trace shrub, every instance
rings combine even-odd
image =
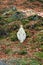
[[[4,37],[8,36],[8,32],[2,27],[0,27],[0,36]]]
[[[37,0],[42,3],[43,3],[43,0]]]
[[[1,22],[2,18],[0,15],[0,20]]]
[[[24,27],[25,29],[29,29],[30,27],[30,25],[28,25],[28,22]]]
[[[30,37],[29,38],[32,36],[31,32],[27,31],[26,32],[26,38]]]
[[[34,2],[37,0],[28,0],[26,1]]]
[[[43,33],[41,33],[37,34],[33,39],[32,37],[31,42],[36,43],[34,42],[42,43],[43,41]]]
[[[42,27],[43,23],[40,22],[39,24],[39,22],[31,26],[31,29],[40,30],[42,30]]]
[[[0,25],[5,25],[6,23],[6,22],[2,20],[1,22],[0,20]]]
[[[12,65],[12,64],[17,65],[28,65],[29,62],[25,59],[24,58],[22,59],[23,58],[20,58],[16,59],[10,59],[9,64]]]
[[[23,55],[27,54],[27,51],[23,50],[22,50],[18,52],[18,54]]]
[[[26,18],[22,18],[24,19],[21,19],[22,24],[23,24],[26,25],[24,24],[29,23],[29,20]]]
[[[37,58],[42,59],[43,59],[43,52],[35,52],[34,54]]]
[[[31,59],[31,62],[30,60],[29,65],[41,65],[41,63],[39,61],[35,59]]]
[[[34,20],[35,21],[40,19],[40,16],[37,15],[33,15],[27,18],[30,20]]]
[[[8,48],[9,49],[5,49],[4,52],[6,54],[11,54],[12,52],[12,50]]]
[[[10,37],[11,41],[17,41],[18,40],[17,37],[16,33],[14,34]]]
[[[14,21],[18,20],[21,20],[24,16],[22,12],[17,12],[19,11],[15,12],[16,13],[11,16],[12,20],[16,20]]]
[[[19,29],[19,25],[15,24],[13,28],[15,30]]]

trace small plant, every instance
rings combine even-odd
[[[43,45],[40,45],[39,47],[41,52],[42,51],[43,53]]]
[[[23,55],[27,54],[27,51],[23,50],[19,51],[18,50],[18,54]]]
[[[28,22],[24,27],[25,29],[29,29],[30,27],[30,25],[28,25]]]
[[[37,21],[38,20],[39,20],[40,17],[37,15],[33,15],[29,17],[28,16],[28,20],[32,21],[31,20]]]
[[[28,0],[26,1],[34,2],[37,0]]]
[[[8,36],[8,32],[4,29],[5,28],[1,26],[0,29],[0,37],[7,37]]]
[[[18,40],[17,37],[16,33],[14,34],[10,37],[11,41],[17,41]]]
[[[28,18],[24,18],[22,19],[21,20],[22,24],[24,24],[29,23],[29,22]]]
[[[13,28],[14,30],[19,29],[19,27],[16,23]]]
[[[26,37],[28,38],[29,36],[29,39],[32,35],[31,32],[27,31],[26,32]]]
[[[43,59],[43,52],[35,52],[34,54],[37,58],[42,59]]]
[[[6,23],[4,21],[0,21],[0,25],[4,25]]]
[[[43,3],[43,0],[37,0],[42,3]]]
[[[39,61],[35,59],[31,59],[31,62],[30,60],[29,65],[41,65],[41,63]]]
[[[12,64],[17,65],[28,65],[29,63],[26,59],[22,58],[24,59],[21,58],[17,58],[19,59],[10,59],[9,63],[12,65]]]
[[[4,52],[6,54],[10,54],[11,53],[11,49],[9,48],[7,49],[5,49]]]
[[[39,42],[37,43],[42,43],[43,41],[43,33],[40,32],[40,33],[36,35],[36,36],[31,39],[31,44],[33,42],[34,43]]]

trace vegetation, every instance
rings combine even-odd
[[[36,52],[35,55],[37,58],[42,59],[43,59],[43,52]]]
[[[18,52],[18,54],[23,55],[27,54],[27,51],[23,50],[22,50]]]
[[[32,2],[38,1],[36,0],[26,0]],[[43,3],[43,0],[37,0],[42,3]]]
[[[11,36],[11,41],[17,41],[18,40],[16,34],[15,34]]]
[[[7,65],[11,64],[9,65],[43,65],[43,17],[36,15],[28,16],[28,17],[24,14],[26,13],[21,12],[16,9],[16,7],[12,7],[11,5],[11,7],[7,9],[7,8],[1,10],[0,13],[1,11],[0,20],[0,59],[3,59],[4,56],[4,59],[8,58],[6,59],[8,60],[4,60],[9,64]],[[19,42],[17,38],[17,33],[19,29],[21,24],[22,24],[24,29],[25,29],[26,35],[26,40],[22,43]],[[37,1],[35,0],[27,0],[31,2]],[[42,2],[43,2],[42,0],[37,0]],[[11,3],[7,3],[10,4],[14,2],[9,2]]]

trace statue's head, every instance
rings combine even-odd
[[[23,27],[23,25],[20,25],[20,27]]]

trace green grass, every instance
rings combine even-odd
[[[34,54],[37,58],[42,59],[43,59],[43,52],[35,52]]]
[[[39,61],[35,59],[31,59],[31,62],[30,60],[29,65],[41,65],[41,63]]]

